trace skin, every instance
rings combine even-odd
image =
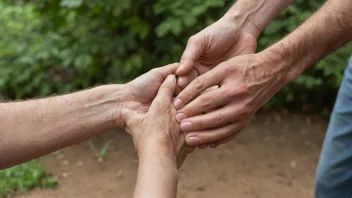
[[[192,82],[178,95],[174,105],[178,110],[178,117],[181,122],[180,126],[183,131],[187,132],[186,141],[189,146],[195,146],[207,143],[215,142],[215,146],[225,142],[224,141],[232,138],[240,131],[248,125],[254,113],[285,85],[299,76],[303,71],[340,46],[352,39],[352,1],[338,0],[328,0],[321,8],[299,27],[293,32],[283,39],[267,49],[257,54],[244,55],[232,58],[220,64],[208,72],[198,77]],[[215,85],[220,85],[219,89],[200,95],[201,92]],[[200,114],[208,109],[218,109],[210,113]],[[176,103],[177,100],[182,101]]]
[[[178,84],[181,88],[185,88],[193,80],[200,75],[204,74],[218,65],[236,56],[247,54],[253,54],[256,49],[258,37],[267,24],[292,2],[292,0],[238,0],[221,19],[190,38],[180,61],[181,64],[176,73],[179,77]],[[184,105],[182,101],[176,100],[174,104],[176,108],[180,109]],[[180,121],[192,115],[178,114],[177,119]],[[231,136],[223,141],[223,143],[231,140],[234,136]],[[214,148],[217,142],[213,142],[208,145]],[[206,148],[208,144],[203,144],[198,146],[201,148]],[[214,110],[217,108],[208,109],[209,112]],[[213,90],[217,88],[214,86]]]
[[[138,112],[147,112],[163,81],[169,75],[174,74],[179,65],[177,64],[173,64],[159,68],[154,69],[127,84],[119,85],[105,85],[71,94],[41,99],[17,102],[0,103],[0,159],[0,169],[7,168],[39,157],[82,141],[110,130],[117,128],[125,128],[125,123],[121,116],[121,112],[126,110]]]
[[[153,101],[147,113],[133,111],[126,109],[122,111],[122,117],[126,125],[126,129],[133,137],[135,146],[137,150],[139,158],[139,166],[134,198],[144,197],[151,197],[155,198],[170,197],[176,197],[176,193],[178,177],[178,173],[177,168],[181,166],[190,149],[185,146],[185,133],[180,130],[179,125],[175,118],[177,112],[172,105],[172,97],[175,91],[176,85],[176,79],[174,75],[170,75],[161,86],[157,95]]]

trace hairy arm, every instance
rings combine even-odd
[[[306,69],[318,61],[323,57],[352,39],[352,1],[340,0],[329,0],[314,14],[293,32],[283,39],[261,53],[264,57],[268,57],[277,62],[277,66],[285,73],[285,83],[289,82],[297,77]]]
[[[258,38],[260,34],[263,30],[271,21],[273,19],[283,10],[289,5],[291,4],[293,0],[238,0],[229,10],[229,11],[223,16],[230,19],[238,24],[242,24],[246,30],[253,34]]]
[[[156,198],[160,197],[167,198],[176,198],[177,185],[178,181],[178,172],[177,168],[176,157],[170,153],[174,153],[173,149],[164,149],[167,147],[160,148],[159,143],[155,142],[154,144],[150,144],[147,148],[144,148],[142,152],[139,153],[139,163],[138,174],[134,198]]]
[[[119,116],[120,103],[123,99],[124,95],[123,85],[108,85],[98,87],[88,90],[66,95],[42,99],[19,102],[0,103],[0,170],[47,154],[54,151],[74,144],[114,128],[122,126],[122,121]]]

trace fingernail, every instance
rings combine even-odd
[[[200,144],[200,139],[197,137],[188,137],[186,140],[188,146],[196,146]]]
[[[175,80],[175,76],[174,75],[170,75],[167,77],[167,81],[170,82],[174,82]]]
[[[180,122],[185,119],[185,115],[183,113],[179,113],[176,115],[176,119],[179,123]]]
[[[180,125],[181,130],[185,132],[193,130],[192,129],[192,127],[190,122],[182,122]]]
[[[173,106],[177,109],[181,109],[183,107],[183,103],[181,99],[176,99],[173,104],[175,105]]]

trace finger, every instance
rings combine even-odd
[[[231,101],[231,97],[227,97],[225,89],[220,88],[212,91],[209,91],[201,95],[189,103],[187,105],[177,112],[177,116],[176,117],[179,122],[180,122],[184,119],[189,118],[196,115],[199,115],[205,112],[208,112],[226,104]],[[205,114],[208,115],[212,115],[210,114]],[[223,119],[221,118],[216,118],[219,119]]]
[[[177,109],[181,109],[183,106],[187,104],[202,92],[208,88],[215,85],[219,84],[219,83],[223,78],[223,72],[217,71],[219,70],[214,69],[198,77],[187,86],[177,97],[177,98],[174,103],[174,107]]]
[[[208,144],[210,148],[216,148],[216,144],[213,142]]]
[[[208,92],[217,90],[219,87],[220,86],[217,85],[213,86],[207,89],[200,94],[204,94]]]
[[[168,75],[170,75],[175,74],[177,69],[179,68],[180,64],[178,63],[174,63],[161,67],[155,68],[149,71],[152,73],[152,74],[164,80]]]
[[[189,146],[198,146],[203,144],[208,143],[219,141],[228,137],[234,133],[241,130],[244,127],[239,123],[234,123],[223,127],[209,130],[193,132],[186,135],[186,144]]]
[[[160,87],[156,97],[155,98],[151,105],[152,110],[154,108],[152,107],[158,103],[161,104],[169,105],[171,103],[173,94],[174,94],[176,86],[176,79],[175,75],[169,75],[164,81]]]
[[[215,148],[219,146],[220,145],[224,144],[233,140],[239,132],[237,132],[233,134],[226,138],[222,140],[217,141],[214,143],[212,143],[214,147]]]
[[[180,76],[186,75],[194,66],[195,60],[196,62],[204,51],[205,47],[204,46],[205,42],[203,42],[203,37],[197,36],[193,36],[189,38],[186,48],[181,58],[180,65],[176,72],[177,75]]]
[[[235,121],[239,120],[243,117],[243,113],[237,113],[235,109],[232,109],[234,108],[230,106],[226,106],[224,107],[208,113],[190,117],[181,121],[180,126],[181,130],[185,132],[188,132],[206,130],[212,128],[216,128],[224,126]],[[176,117],[178,119],[183,118],[178,113]]]
[[[178,79],[178,85],[180,88],[184,88],[191,82],[196,78],[199,76],[199,75],[196,69],[193,69],[185,75],[184,76],[180,76]]]
[[[207,148],[207,144],[201,144],[203,145],[199,145],[198,148],[201,149],[206,149]]]

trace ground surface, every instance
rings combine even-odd
[[[232,142],[215,149],[198,150],[189,156],[180,171],[180,179],[178,187],[178,198],[192,198],[196,197],[209,198],[217,197],[228,198],[308,198],[313,197],[314,174],[327,122],[320,117],[291,114],[263,113],[257,116],[248,129],[244,131]],[[80,197],[85,198],[116,197],[123,198],[132,197],[136,178],[137,162],[131,138],[122,132],[111,132],[93,140],[96,146],[100,147],[107,141],[111,141],[112,146],[107,153],[104,163],[98,163],[93,151],[89,147],[87,143],[82,143],[45,157],[42,162],[47,168],[52,173],[61,181],[59,187],[54,190],[36,190],[29,194],[18,196],[25,198],[53,198]]]

